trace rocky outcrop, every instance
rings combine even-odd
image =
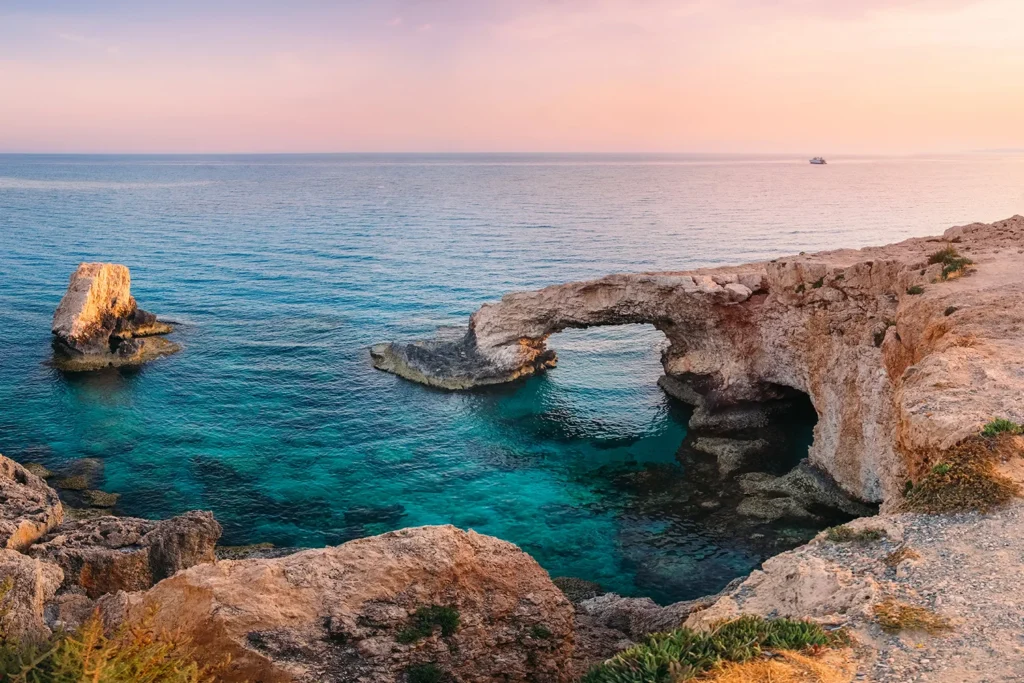
[[[809,396],[819,416],[810,453],[811,464],[827,472],[848,493],[866,502],[898,501],[907,478],[929,464],[929,453],[952,446],[996,415],[1024,421],[1019,395],[1024,391],[1024,311],[1018,249],[1024,238],[1024,217],[952,228],[941,237],[917,238],[889,246],[801,255],[741,266],[673,273],[620,275],[511,294],[474,312],[463,338],[425,343],[377,345],[371,352],[375,366],[420,382],[453,389],[514,379],[554,365],[554,356],[546,341],[564,328],[647,322],[664,332],[670,343],[662,358],[667,376],[678,386],[673,394],[696,405],[695,417],[711,426],[716,413],[726,411],[730,421],[760,420],[756,411],[740,415],[734,408],[781,399],[794,390]],[[966,273],[956,271],[947,280],[941,263],[929,264],[929,256],[950,245],[975,263]]]
[[[64,516],[63,508],[57,494],[41,479],[14,461],[0,455],[0,548],[23,551],[38,539],[61,523]]]
[[[173,331],[170,325],[157,321],[156,316],[139,308],[130,293],[130,276],[128,268],[122,265],[105,263],[82,263],[72,275],[67,291],[55,311],[52,324],[55,366],[68,371],[90,370],[111,366],[136,365],[179,350],[177,345],[159,336]]]
[[[210,512],[193,511],[180,516],[160,521],[110,516],[67,522],[27,550],[31,556],[57,565],[63,569],[63,587],[80,587],[92,599],[118,590],[133,591],[143,590],[183,569],[215,561],[214,548],[222,530]]]
[[[6,638],[16,641],[42,641],[52,633],[44,620],[44,604],[53,597],[61,583],[63,576],[60,568],[53,564],[28,557],[14,550],[0,549],[0,643]]]
[[[180,628],[193,635],[201,661],[220,664],[230,655],[230,665],[219,674],[223,681],[261,680],[265,683],[284,681],[405,682],[414,671],[435,671],[459,681],[560,682],[572,679],[573,607],[533,559],[510,543],[445,526],[412,528],[349,542],[337,547],[304,551],[280,559],[228,561],[194,567],[163,581],[145,593],[104,597],[108,618],[134,620],[152,610],[155,628]]]

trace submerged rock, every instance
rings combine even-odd
[[[102,601],[109,619],[139,620],[152,610],[153,626],[203,635],[194,642],[200,662],[219,665],[229,656],[230,664],[218,674],[222,681],[345,681],[349,683],[403,683],[418,671],[436,670],[451,680],[564,683],[572,679],[573,607],[533,558],[508,542],[447,526],[405,529],[328,548],[304,551],[280,559],[227,561],[193,567],[157,584],[145,593],[110,595]]]
[[[64,587],[81,587],[91,599],[118,590],[143,590],[183,569],[202,563],[215,562],[214,547],[221,534],[221,528],[210,512],[195,511],[163,521],[107,516],[68,522],[29,549],[31,556],[55,563],[64,570]]]
[[[24,551],[33,543],[61,523],[64,517],[63,507],[56,492],[41,479],[16,462],[0,455],[0,548]]]
[[[52,324],[55,367],[70,371],[92,370],[112,366],[136,365],[179,350],[177,344],[153,335],[165,335],[172,331],[171,325],[157,321],[156,316],[139,308],[130,293],[130,276],[128,268],[122,265],[105,263],[82,263],[71,277],[68,289],[54,313]]]

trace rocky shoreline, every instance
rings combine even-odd
[[[742,501],[729,515],[815,517],[828,508],[859,518],[772,558],[713,597],[662,607],[648,599],[616,597],[580,580],[552,579],[531,557],[510,543],[449,526],[408,528],[327,548],[277,554],[271,548],[217,549],[221,528],[211,513],[195,511],[163,522],[103,515],[102,505],[71,520],[61,499],[109,503],[86,470],[51,476],[61,495],[34,471],[0,455],[0,634],[9,639],[38,642],[59,629],[73,629],[96,610],[110,629],[147,619],[158,629],[180,629],[191,636],[199,662],[217,667],[218,680],[400,682],[425,680],[570,682],[600,661],[656,632],[682,627],[705,629],[740,615],[800,618],[847,630],[853,667],[830,681],[1015,681],[1024,678],[1024,644],[1018,637],[1024,610],[1015,597],[1024,550],[1024,505],[1016,498],[987,513],[925,514],[902,510],[914,495],[959,466],[955,449],[987,426],[1001,491],[1020,490],[1024,375],[1024,276],[1017,263],[1024,252],[1024,216],[949,229],[941,238],[919,238],[884,247],[803,255],[747,266],[680,273],[624,275],[512,295],[478,310],[461,338],[373,347],[374,364],[408,378],[454,389],[514,379],[555,365],[547,337],[567,326],[651,322],[669,337],[662,388],[694,406],[688,448],[717,483],[742,489]],[[91,326],[53,325],[58,341],[85,357],[106,358],[128,343],[126,357],[141,358],[138,336],[156,329],[127,297],[127,268],[87,263],[65,298]],[[781,472],[769,473],[778,424],[805,396],[818,414],[809,458]],[[104,302],[74,285],[90,278],[88,292],[120,292]]]

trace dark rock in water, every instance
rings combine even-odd
[[[71,475],[73,476],[62,477],[54,481],[54,486],[59,489],[70,491],[83,491],[89,488],[89,480],[83,475]]]
[[[596,597],[605,593],[604,589],[598,583],[574,577],[556,577],[551,580],[566,596],[572,603],[577,604],[583,601]]]
[[[82,492],[82,497],[88,506],[98,508],[111,508],[115,506],[120,498],[120,494],[90,489]]]
[[[52,472],[40,463],[32,462],[27,463],[23,463],[23,467],[32,474],[42,479],[47,479],[54,475]]]
[[[374,367],[429,386],[455,390],[509,382],[556,366],[556,357],[554,351],[548,350],[539,351],[527,362],[517,361],[507,367],[495,363],[493,359],[479,353],[472,330],[455,339],[449,330],[437,338],[403,343],[385,343],[372,346],[369,350]]]
[[[106,263],[82,263],[72,276],[66,293],[55,311],[52,324],[54,355],[54,365],[62,370],[83,371],[113,366],[136,365],[179,350],[178,345],[153,335],[165,335],[172,331],[171,325],[157,321],[155,314],[140,310],[130,292],[130,276],[127,266]]]
[[[701,436],[695,439],[692,447],[696,450],[712,455],[716,458],[718,473],[719,477],[724,478],[743,471],[748,471],[759,466],[766,454],[770,452],[771,446],[767,440],[758,438],[749,440]]]
[[[871,516],[878,511],[871,506],[857,502],[844,493],[830,477],[804,460],[790,472],[778,477],[763,473],[749,473],[738,478],[741,488],[747,496],[737,509],[739,514],[768,521],[787,520],[823,523],[838,514],[850,517]]]
[[[384,506],[358,506],[347,509],[344,513],[344,519],[347,524],[353,525],[378,523],[392,525],[397,525],[405,513],[405,508],[400,504],[393,504]]]
[[[31,556],[55,563],[64,570],[64,586],[80,586],[91,599],[118,590],[132,591],[145,589],[180,570],[201,563],[215,561],[214,547],[221,534],[221,528],[210,512],[193,511],[171,519],[158,521],[110,516],[67,522],[29,549]]]

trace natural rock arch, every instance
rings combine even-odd
[[[1008,363],[1019,369],[1024,355],[1018,335],[1009,334],[1003,315],[1021,317],[1019,305],[998,316],[954,315],[948,311],[1024,299],[1014,266],[998,256],[1002,248],[1018,245],[1024,237],[1024,216],[993,224],[950,228],[942,238],[916,238],[885,247],[817,253],[736,267],[673,273],[625,274],[510,294],[475,311],[464,335],[402,344],[379,344],[370,350],[376,367],[430,385],[456,390],[510,381],[554,366],[556,354],[546,347],[549,336],[565,328],[648,322],[666,334],[670,344],[663,356],[665,390],[705,411],[777,397],[782,386],[808,394],[819,416],[809,460],[832,476],[846,492],[864,501],[896,500],[921,451],[952,446],[996,414],[1022,417],[1015,398],[1024,387],[1024,373],[996,367]],[[976,274],[955,280],[941,280],[941,264],[930,265],[927,257],[951,240],[977,264]],[[978,375],[999,375],[982,396],[970,386]],[[990,352],[999,346],[1005,354],[995,363]]]

